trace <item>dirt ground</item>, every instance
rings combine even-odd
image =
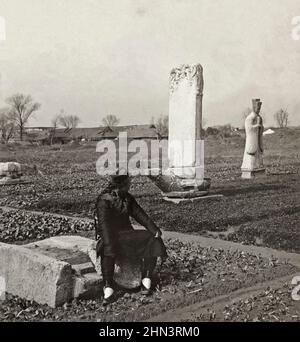
[[[265,165],[268,173],[252,180],[242,180],[240,169],[243,152],[244,140],[240,137],[222,139],[209,136],[205,145],[205,172],[212,180],[211,194],[223,194],[223,197],[176,204],[164,201],[158,188],[146,177],[137,177],[132,180],[132,193],[160,227],[165,230],[189,233],[252,245],[269,247],[290,252],[300,252],[300,208],[299,195],[300,191],[299,172],[300,129],[277,130],[274,135],[265,137]],[[106,308],[102,307],[100,294],[97,300],[75,300],[69,305],[54,309],[8,295],[0,307],[0,321],[57,320],[140,321],[173,309],[184,307],[300,271],[296,267],[274,259],[270,259],[249,253],[228,251],[206,247],[202,248],[194,244],[171,240],[167,242],[170,255],[161,272],[162,288],[156,288],[152,296],[145,298],[138,292],[125,292],[119,289],[117,302]],[[14,161],[36,165],[43,175],[26,175],[32,184],[0,187],[0,206],[16,208],[16,212],[8,212],[0,209],[0,242],[21,244],[61,234],[76,234],[93,237],[93,224],[83,219],[92,218],[95,199],[106,183],[96,172],[95,165],[98,156],[94,144],[78,146],[0,146],[0,161]],[[185,317],[185,321],[269,321],[300,320],[299,305],[290,299],[290,289],[287,284],[278,288],[267,288],[258,293],[225,305],[201,310],[194,316]],[[76,221],[54,216],[46,213],[66,214],[75,217]],[[28,212],[28,210],[40,211],[42,215]]]
[[[296,267],[274,258],[267,258],[241,251],[230,251],[208,247],[203,248],[194,243],[184,243],[178,240],[171,240],[167,239],[166,244],[168,251],[168,258],[157,275],[160,274],[160,286],[154,286],[152,295],[148,297],[142,296],[139,291],[126,291],[119,289],[117,293],[117,300],[106,308],[101,305],[101,296],[99,288],[99,298],[95,300],[75,300],[71,303],[60,308],[52,309],[45,305],[41,305],[9,295],[0,307],[0,321],[42,321],[46,320],[65,321],[83,320],[94,321],[138,321],[145,320],[169,310],[175,309],[216,297],[247,287],[294,273],[298,271]]]
[[[205,174],[212,179],[211,194],[224,194],[223,199],[215,198],[193,202],[184,202],[177,204],[164,201],[158,188],[146,177],[134,177],[131,192],[162,229],[186,232],[195,232],[202,235],[289,251],[300,252],[300,246],[300,204],[299,200],[300,186],[299,175],[300,159],[299,155],[300,145],[300,129],[277,130],[275,134],[264,137],[265,149],[265,163],[267,174],[252,180],[242,180],[240,169],[243,152],[244,141],[242,137],[223,138],[208,137],[205,143]],[[103,188],[105,182],[97,175],[95,165],[98,156],[93,145],[79,146],[11,147],[0,147],[0,161],[14,160],[23,163],[35,163],[45,176],[32,177],[34,183],[26,185],[0,187],[0,205],[50,212],[61,213],[83,217],[92,217],[95,198]]]
[[[228,295],[222,296],[177,309],[171,310],[149,319],[149,321],[162,322],[172,321],[172,317],[177,317],[177,321],[182,322],[197,322],[201,321],[212,322],[288,322],[300,322],[300,301],[293,300],[291,295],[293,288],[290,282],[291,277],[285,277],[277,280],[268,282],[241,290],[236,291]]]

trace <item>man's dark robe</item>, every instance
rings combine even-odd
[[[138,204],[132,195],[128,193],[121,193],[116,190],[101,194],[98,198],[96,205],[96,227],[97,251],[97,255],[116,257],[122,255],[129,257],[143,258],[156,257],[166,258],[167,255],[165,246],[161,238],[155,238],[155,234],[160,231],[156,225]],[[130,217],[134,218],[137,222],[148,230],[135,230],[130,221]]]

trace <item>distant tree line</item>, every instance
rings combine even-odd
[[[18,93],[6,99],[8,107],[4,108],[0,111],[0,125],[1,141],[6,144],[14,135],[17,129],[18,131],[21,142],[23,139],[25,125],[26,125],[30,117],[39,109],[41,105],[33,100],[31,96]]]
[[[26,95],[19,93],[17,93],[6,99],[7,107],[3,108],[0,108],[0,141],[5,144],[8,143],[17,133],[21,142],[23,140],[25,127],[28,122],[29,118],[33,116],[41,107],[40,103],[34,101],[30,95]],[[76,128],[81,121],[78,115],[74,115],[66,114],[64,110],[62,109],[59,114],[54,116],[51,121],[50,144],[52,144],[55,133],[59,126],[68,129]],[[156,119],[152,118],[150,123],[156,131],[158,137],[166,137],[168,134],[168,128],[169,124],[167,115],[162,115]],[[278,127],[283,128],[288,127],[290,115],[287,110],[280,108],[274,115],[274,119]],[[206,130],[205,135],[213,135],[220,134],[224,137],[231,136],[233,129],[229,124],[216,128],[208,127]],[[120,123],[120,119],[115,115],[109,114],[102,119],[103,126],[112,129]],[[242,113],[243,120],[253,111],[249,108],[246,108]]]

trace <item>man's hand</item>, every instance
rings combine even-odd
[[[155,235],[155,238],[160,238],[162,236],[162,232],[159,230],[158,230]]]

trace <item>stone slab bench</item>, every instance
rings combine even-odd
[[[46,304],[52,307],[57,307],[75,298],[99,298],[102,292],[102,288],[101,284],[102,280],[100,260],[96,259],[95,242],[90,239],[78,236],[58,236],[25,245],[21,245],[23,246],[0,243],[0,277],[4,278],[5,288],[5,292],[42,304]],[[116,283],[122,287],[131,289],[139,286],[141,281],[141,273],[139,261],[125,260],[120,261],[116,260],[115,279]]]

